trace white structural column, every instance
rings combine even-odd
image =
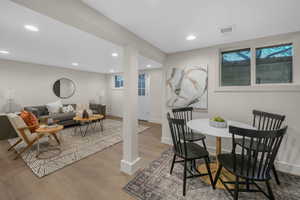
[[[123,67],[124,75],[124,89],[123,120],[123,157],[121,161],[121,171],[131,175],[139,169],[140,165],[140,158],[138,154],[138,121],[137,117],[138,101],[138,53],[137,48],[129,45],[124,48],[123,60],[124,59]]]

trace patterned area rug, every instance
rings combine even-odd
[[[222,200],[229,200],[233,199],[226,191],[218,189],[213,190],[211,186],[205,183],[199,178],[187,179],[187,193],[185,197],[182,196],[182,182],[183,166],[180,164],[175,164],[174,170],[172,175],[169,174],[173,154],[171,148],[163,153],[160,158],[152,162],[149,167],[139,172],[134,179],[129,182],[123,189],[138,200]],[[276,200],[300,200],[300,177],[281,173],[279,173],[281,184],[279,187],[272,179],[272,187]],[[240,193],[239,198],[241,200],[260,200],[267,199],[262,193]],[[262,185],[261,185],[264,189],[266,188]]]
[[[58,136],[61,142],[60,151],[54,150],[58,148],[56,141],[52,140],[47,137],[42,138],[40,145],[40,151],[47,149],[54,149],[47,152],[48,155],[43,154],[38,158],[36,158],[37,150],[37,145],[36,145],[28,151],[22,154],[21,156],[30,169],[32,170],[34,174],[41,178],[42,177],[54,172],[64,167],[98,152],[99,152],[117,143],[121,142],[122,122],[117,120],[106,119],[104,122],[104,130],[102,133],[99,126],[94,129],[90,129],[85,137],[82,137],[78,128],[77,133],[74,133],[74,128],[69,128],[65,129],[58,134]],[[26,146],[23,142],[15,147],[15,150],[18,152]],[[139,134],[145,130],[150,127],[139,125]],[[11,145],[15,143],[18,138],[8,139],[8,141]]]

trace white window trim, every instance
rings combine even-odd
[[[294,40],[280,40],[282,41],[270,42],[263,42],[252,44],[240,46],[231,47],[227,48],[221,48],[217,51],[218,55],[218,60],[216,74],[215,92],[300,92],[300,85],[297,81],[296,73],[296,67],[297,63],[295,63],[295,57],[298,43]],[[286,44],[293,44],[293,72],[292,83],[280,83],[260,84],[256,84],[256,53],[255,49],[277,45],[283,45]],[[251,86],[221,86],[221,74],[222,52],[243,49],[251,48],[250,73],[251,80],[250,82]]]

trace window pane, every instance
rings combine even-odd
[[[124,83],[123,78],[123,77],[119,75],[115,75],[115,82],[114,80],[115,84],[115,88],[119,88],[123,87],[123,81]]]
[[[285,45],[277,46],[261,48],[256,49],[256,84],[271,83],[290,83],[292,82],[293,48],[292,44]]]
[[[242,50],[239,50],[227,52],[223,52],[222,55],[221,76],[221,86],[243,86],[250,85],[250,49],[246,49]]]

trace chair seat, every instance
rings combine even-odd
[[[243,143],[243,139],[236,139],[236,143],[241,146],[244,146],[244,148],[249,149],[250,149],[250,145],[251,146],[251,150],[254,150],[260,152],[265,151],[268,149],[263,146],[266,146],[262,143],[258,144],[258,142],[254,141],[253,142],[252,147],[251,145],[251,141],[247,139],[244,141],[244,145]]]
[[[193,142],[203,140],[207,137],[204,135],[203,134],[190,132],[191,133],[186,133],[185,138],[185,140],[189,142]],[[180,137],[183,138],[182,132],[181,134],[180,132]]]
[[[175,154],[181,157],[189,160],[198,159],[205,157],[208,157],[209,154],[207,150],[201,146],[195,143],[186,143],[187,153],[187,157],[185,157],[185,153],[182,154],[175,151]],[[181,143],[181,147],[184,151],[184,145],[185,144]]]
[[[226,154],[222,154],[218,155],[218,160],[224,168],[231,172],[233,174],[243,178],[248,179],[260,181],[262,181],[270,179],[270,176],[262,172],[263,170],[259,171],[261,172],[258,171],[259,167],[258,168],[259,163],[256,163],[256,166],[255,168],[254,167],[255,165],[255,164],[252,160],[249,164],[246,160],[248,160],[248,157],[244,157],[244,160],[241,155],[237,154],[234,157],[234,154],[228,153]],[[236,165],[236,170],[234,170],[234,159],[235,157]],[[249,174],[247,174],[248,165],[249,166],[250,166],[249,170]],[[244,166],[241,164],[244,163]],[[253,167],[254,169],[254,174],[253,171]]]

